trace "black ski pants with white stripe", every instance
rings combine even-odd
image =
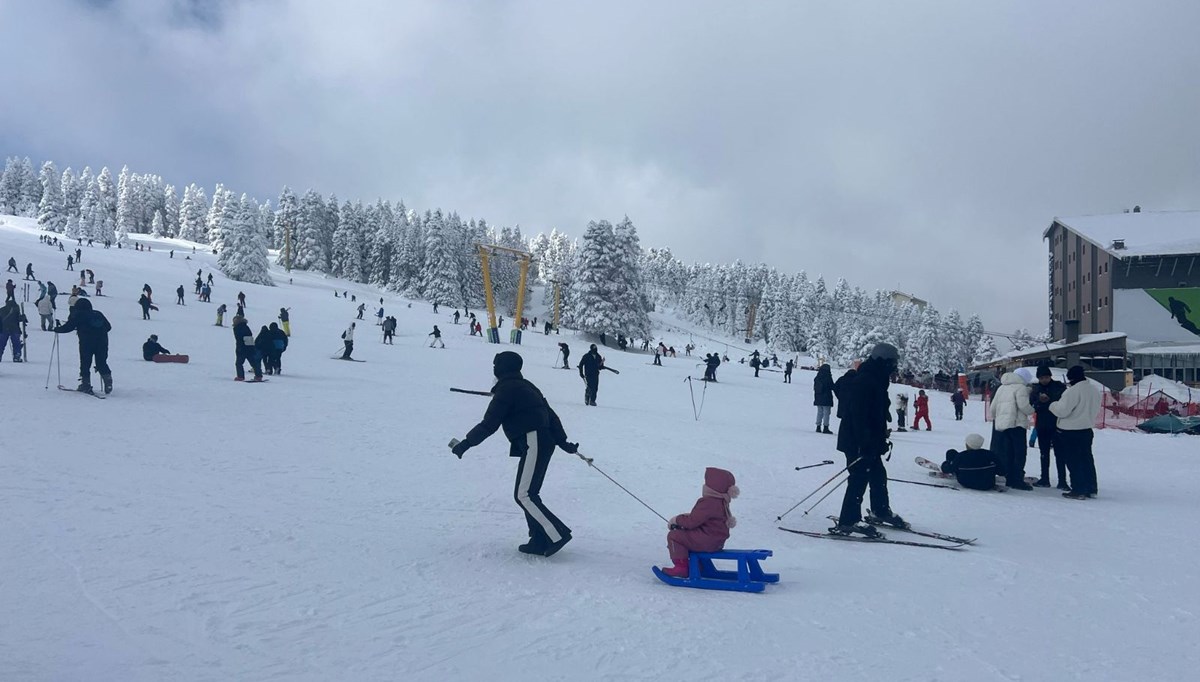
[[[540,497],[540,492],[550,460],[555,449],[555,441],[548,431],[529,431],[525,437],[525,453],[520,456],[514,490],[514,498],[525,514],[531,541],[536,544],[547,545],[557,542],[570,534],[571,530],[545,506]]]

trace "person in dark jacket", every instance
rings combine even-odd
[[[183,285],[179,285],[176,290],[177,300],[177,305],[185,305],[185,299],[184,301],[185,294],[185,290]]]
[[[1061,398],[1066,389],[1066,385],[1059,381],[1053,379],[1051,369],[1046,365],[1040,365],[1036,371],[1037,382],[1033,384],[1030,390],[1030,401],[1035,411],[1035,426],[1041,462],[1040,479],[1033,485],[1039,487],[1050,487],[1049,468],[1052,448],[1053,450],[1057,476],[1057,488],[1066,491],[1070,490],[1067,473],[1066,461],[1056,446],[1055,439],[1057,432],[1057,417],[1050,411],[1049,406]]]
[[[834,403],[834,381],[832,377],[830,365],[822,363],[814,380],[814,404],[817,408],[816,433],[833,434],[829,427],[829,423]]]
[[[170,351],[166,349],[158,343],[158,336],[152,334],[144,344],[142,349],[144,361],[152,361],[155,356],[160,354],[169,355]]]
[[[793,360],[789,359],[785,364],[784,373],[784,383],[791,383],[791,379],[795,364]]]
[[[254,340],[254,349],[262,364],[264,373],[269,376],[274,374],[273,364],[271,359],[274,346],[274,338],[267,326],[263,325]]]
[[[966,451],[947,450],[946,459],[941,465],[942,473],[954,474],[958,483],[967,488],[990,491],[996,488],[996,476],[1004,473],[1003,468],[998,458],[989,450],[983,448],[984,440],[983,436],[972,433],[966,437]]]
[[[27,318],[21,311],[20,307],[15,300],[8,300],[0,310],[0,359],[4,350],[11,340],[13,362],[19,363],[23,361],[22,356],[22,325],[27,323]]]
[[[578,451],[578,444],[569,442],[560,420],[537,387],[522,377],[521,370],[524,361],[518,353],[507,351],[496,354],[492,369],[497,380],[492,390],[492,399],[483,418],[452,450],[460,459],[469,448],[479,445],[501,427],[510,443],[510,456],[519,458],[514,494],[514,498],[525,514],[530,540],[517,548],[523,553],[546,556],[553,555],[572,539],[571,530],[546,507],[540,497],[540,490],[556,445],[572,455]]]
[[[569,345],[564,342],[558,343],[558,347],[562,356],[563,369],[569,369],[569,362],[570,350]]]
[[[269,330],[272,340],[272,344],[270,348],[270,362],[275,375],[282,375],[281,359],[282,355],[287,349],[289,342],[289,337],[279,325],[273,322],[269,325]]]
[[[889,410],[888,383],[898,364],[898,352],[892,344],[880,343],[872,349],[870,356],[849,379],[845,376],[834,385],[839,402],[839,414],[844,415],[840,423],[837,448],[846,455],[848,475],[847,486],[837,526],[828,530],[833,534],[848,535],[855,532],[871,537],[880,535],[874,526],[862,523],[861,509],[864,493],[870,488],[871,512],[881,522],[898,527],[907,527],[907,523],[891,510],[883,457],[889,451],[888,430]]]
[[[953,393],[950,398],[953,404],[955,413],[955,420],[962,420],[966,399],[960,387]]]
[[[759,373],[761,365],[761,363],[758,352],[756,350],[751,357],[749,364],[754,371],[754,377],[759,377]]]
[[[102,380],[103,389],[106,394],[111,393],[113,385],[111,372],[107,363],[108,347],[108,333],[112,330],[111,325],[102,313],[93,309],[89,300],[81,297],[71,309],[66,322],[53,328],[55,333],[77,332],[80,357],[80,385],[77,390],[89,393],[93,392],[90,380],[91,368],[93,363]]]
[[[580,376],[585,382],[585,405],[596,406],[596,400],[598,393],[599,372],[603,366],[603,358],[598,352],[596,344],[591,344],[588,353],[584,354],[577,366]]]
[[[151,319],[149,313],[151,309],[157,310],[157,307],[152,304],[150,297],[143,293],[138,300],[138,303],[142,310],[143,320],[147,320]]]
[[[248,361],[251,365],[254,375],[253,381],[263,381],[260,359],[256,351],[254,336],[246,319],[242,316],[235,316],[232,321],[232,328],[235,339],[236,381],[245,381],[244,363]]]

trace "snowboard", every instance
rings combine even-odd
[[[153,357],[151,361],[158,363],[178,363],[187,364],[189,361],[189,355],[175,354],[171,355],[165,354],[160,354]]]

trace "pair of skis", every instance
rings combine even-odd
[[[892,539],[882,535],[875,537],[870,537],[858,535],[841,535],[781,527],[778,529],[810,537],[869,543],[886,544],[954,550],[960,550],[967,545],[973,545],[976,539],[968,539],[935,532],[889,526],[889,528],[927,538],[941,541],[950,544],[938,544],[926,542]],[[835,515],[828,518],[836,524],[839,520]],[[868,515],[868,522],[879,520]]]

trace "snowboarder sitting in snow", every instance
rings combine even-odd
[[[523,553],[546,556],[553,555],[572,539],[571,530],[541,503],[540,490],[556,445],[572,455],[578,452],[578,444],[569,442],[560,420],[537,387],[521,376],[523,361],[518,353],[506,351],[496,354],[493,363],[494,376],[498,379],[492,389],[492,399],[483,418],[452,450],[460,459],[469,448],[479,445],[501,427],[510,442],[510,456],[519,458],[514,497],[525,514],[530,540],[517,548]]]
[[[675,516],[668,522],[669,531],[667,537],[669,554],[674,566],[662,569],[664,574],[678,578],[687,578],[689,573],[689,552],[713,552],[722,550],[732,528],[736,526],[736,520],[730,512],[730,501],[740,495],[732,472],[708,466],[705,471],[705,483],[702,489],[702,495],[690,513]]]
[[[166,349],[158,343],[158,336],[152,334],[144,344],[142,349],[143,355],[145,361],[152,361],[155,356],[160,354],[169,355],[170,351]]]
[[[993,490],[996,485],[996,476],[1003,474],[1003,470],[996,456],[989,450],[983,448],[984,439],[981,435],[973,433],[966,437],[965,451],[946,450],[946,461],[941,464],[942,473],[955,475],[958,483],[964,487],[980,490]]]

